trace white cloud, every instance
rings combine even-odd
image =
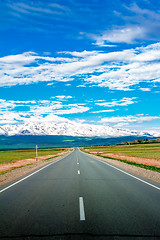
[[[151,89],[149,88],[138,88],[142,91],[151,91]]]
[[[112,28],[105,31],[103,31],[99,34],[85,34],[95,41],[94,45],[95,44],[102,46],[106,45],[109,43],[120,43],[133,44],[139,42],[144,42],[144,40],[159,41],[160,33],[160,13],[159,9],[155,10],[155,5],[152,11],[152,5],[154,5],[150,1],[150,7],[145,9],[146,8],[141,8],[134,2],[131,4],[127,6],[124,3],[123,6],[124,7],[126,12],[122,13],[115,11],[114,12],[116,15],[116,19],[117,17],[119,18],[121,23],[125,24],[121,26],[117,25],[113,25]]]
[[[18,3],[14,2],[14,3],[11,2],[7,4],[8,6],[9,7],[16,12],[22,15],[22,16],[27,14],[28,15],[35,15],[35,16],[39,15],[39,14],[52,16],[53,15],[60,15],[65,14],[69,12],[70,12],[69,8],[65,6],[58,4],[53,3],[51,4],[45,3],[44,4],[43,1],[39,2],[37,3],[39,4],[33,2],[29,3],[17,2]]]
[[[117,45],[113,44],[115,45],[111,44],[101,44],[103,43],[99,44],[98,42],[96,43],[92,43],[92,45],[96,45],[102,47],[107,47],[112,48],[113,47],[117,47]]]
[[[43,119],[47,119],[47,120],[53,115],[60,115],[71,114],[82,113],[87,111],[91,108],[85,106],[85,104],[63,104],[62,102],[58,101],[47,100],[31,101],[17,101],[0,99],[0,124],[10,124],[21,123],[27,121],[38,121]],[[26,109],[27,106],[27,111]]]
[[[39,105],[31,106],[30,111],[34,116],[44,115],[45,114],[49,114],[51,113],[55,115],[61,115],[70,114],[81,113],[85,112],[89,110],[89,107],[79,105],[80,104],[62,104],[61,102],[57,102],[47,101],[46,104],[44,104],[41,102],[39,102]]]
[[[81,52],[73,51],[74,52],[67,51],[59,52],[59,53],[71,55],[73,56],[82,58],[90,56],[94,56],[95,54],[95,56],[102,51],[87,51],[85,50]]]
[[[60,95],[60,96],[53,97],[56,98],[62,101],[62,100],[71,99],[73,97],[71,96]]]
[[[138,123],[149,122],[155,120],[160,119],[160,117],[158,116],[143,116],[143,114],[141,115],[137,115],[133,116],[131,115],[123,117],[107,117],[103,118],[98,122],[105,124],[111,124],[109,123],[115,124],[119,124],[119,126],[126,125],[133,123]]]
[[[75,121],[75,122],[79,123],[83,123],[87,121],[84,119],[80,119],[76,118]]]
[[[112,109],[108,110],[103,110],[91,112],[93,113],[97,113],[110,112],[114,112],[116,110],[110,110]]]
[[[79,106],[75,106],[77,107],[73,107],[66,109],[62,110],[64,109],[60,110],[56,110],[54,113],[59,115],[70,114],[81,113],[85,112],[89,110],[89,107]]]
[[[108,107],[121,106],[127,106],[136,102],[136,100],[135,102],[136,97],[128,98],[124,97],[124,98],[118,101],[119,100],[114,100],[111,102],[101,102],[95,103],[96,105]]]
[[[8,111],[13,109],[18,106],[18,107],[21,106],[33,106],[31,105],[36,104],[36,101],[35,100],[29,101],[21,101],[7,100],[9,101],[2,99],[0,99],[0,112],[8,110],[6,111]]]
[[[78,87],[82,87],[83,88],[87,86],[83,84],[81,85],[76,86]]]
[[[16,112],[7,111],[3,112],[0,112],[0,122],[1,126],[3,124],[15,124],[19,122],[23,121],[24,117],[22,116],[18,113]]]
[[[64,122],[66,123],[70,121],[71,120],[66,119],[68,118],[60,117],[52,113],[49,114],[45,116],[40,115],[36,116],[31,116],[27,119],[28,118],[23,119],[24,123],[29,122],[42,122],[47,123],[45,122],[50,122],[54,123],[52,122],[58,123],[56,122],[60,123],[58,122]]]
[[[141,47],[133,49],[107,53],[105,52],[93,51],[73,52],[69,52],[70,58],[66,57],[66,53],[60,53],[64,56],[59,58],[39,56],[36,53],[30,52],[17,55],[13,55],[0,58],[0,86],[13,86],[19,84],[28,84],[40,82],[45,82],[49,85],[53,84],[54,81],[68,82],[73,80],[79,78],[79,86],[84,87],[87,83],[91,86],[108,87],[109,89],[120,90],[132,90],[131,86],[137,85],[141,82],[145,82],[149,83],[160,82],[160,43],[156,43],[145,47]]]
[[[121,28],[110,30],[104,32],[99,36],[95,35],[91,35],[94,40],[95,40],[97,45],[102,46],[106,46],[108,42],[115,43],[126,43],[130,44],[135,42],[135,40],[139,39],[143,39],[145,36],[145,32],[144,28],[138,26],[130,25],[132,26],[128,26]]]

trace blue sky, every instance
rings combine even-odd
[[[57,116],[79,122],[93,124],[101,124],[128,129],[160,131],[160,115],[159,111],[160,99],[160,6],[156,0],[127,1],[123,0],[103,1],[93,0],[88,1],[76,0],[56,1],[50,0],[30,1],[0,0],[0,43],[1,47],[0,56],[0,124],[17,124],[29,121],[51,121]]]

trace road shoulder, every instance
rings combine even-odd
[[[104,157],[97,156],[93,154],[85,153],[87,152],[81,151],[90,156],[92,156],[105,162],[109,163],[126,170],[130,172],[140,176],[146,178],[155,182],[160,183],[160,173],[146,169],[142,168],[132,165],[122,162],[120,162],[120,161],[107,158],[102,158]]]
[[[33,172],[33,171],[42,167],[46,165],[51,162],[58,160],[66,155],[72,151],[68,151],[63,154],[59,156],[40,161],[35,161],[34,163],[23,166],[17,168],[0,175],[0,186],[2,186],[15,180],[26,175],[27,174]]]

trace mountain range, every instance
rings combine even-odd
[[[58,135],[75,136],[92,137],[96,136],[103,137],[111,137],[130,136],[138,136],[155,137],[159,137],[160,135],[158,132],[148,131],[139,131],[126,129],[116,128],[111,127],[102,125],[86,124],[68,120],[63,120],[61,119],[60,121],[46,122],[27,122],[22,124],[12,125],[6,125],[0,126],[0,135],[12,136],[15,135]]]

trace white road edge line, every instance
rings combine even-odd
[[[160,188],[150,183],[139,178],[135,176],[120,169],[114,166],[110,165],[110,164],[105,162],[102,160],[98,159],[93,156],[87,154],[88,156],[94,159],[95,160],[99,161],[113,168],[114,168],[119,171],[122,172],[127,175],[136,179],[137,180],[138,180],[154,188],[160,191]],[[87,153],[83,153],[82,151],[83,155],[84,154],[85,154]]]
[[[79,197],[79,201],[80,215],[80,220],[83,221],[85,220],[85,215],[84,206],[83,197]]]
[[[80,170],[78,170],[78,174],[80,174]]]
[[[97,160],[113,168],[114,168],[119,171],[124,173],[125,174],[138,180],[156,189],[160,191],[160,188],[154,185],[139,178],[135,176],[120,169],[114,166],[110,165],[110,164],[103,161],[104,160],[96,159]]]
[[[52,162],[47,165],[46,165],[43,167],[34,172],[23,178],[16,182],[1,190],[0,189],[0,193],[1,193],[12,187],[17,184],[32,176],[37,173],[46,168],[53,164],[58,162],[62,160],[70,154],[72,153],[70,153],[68,154],[62,158],[53,162]]]

